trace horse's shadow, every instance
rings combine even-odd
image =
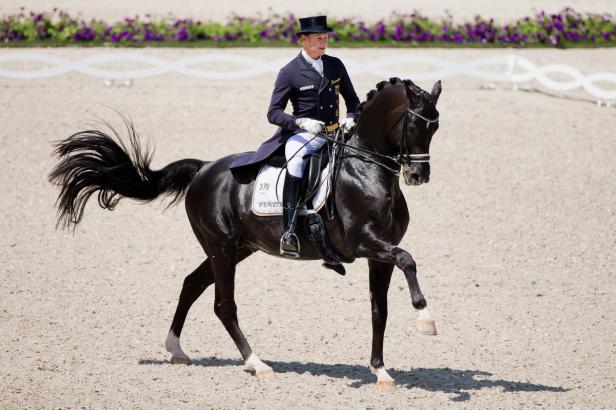
[[[494,379],[492,373],[479,370],[460,370],[448,368],[417,368],[410,370],[389,370],[390,374],[396,381],[400,388],[415,388],[433,392],[440,392],[454,395],[450,400],[457,401],[466,401],[470,399],[470,391],[500,387],[506,392],[537,392],[542,391],[558,393],[569,391],[565,388],[531,383]],[[355,388],[374,383],[376,379],[365,366],[354,365],[292,362],[266,361],[276,373],[292,373],[301,374],[308,373],[315,376],[324,376],[336,378],[345,378],[352,381],[349,386]],[[234,366],[243,366],[245,362],[235,359],[222,359],[210,357],[193,360],[192,365],[207,367]],[[153,365],[170,364],[168,360],[145,359],[138,362],[142,365]]]

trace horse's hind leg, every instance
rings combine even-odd
[[[239,350],[249,371],[254,372],[258,380],[271,379],[276,378],[273,370],[259,359],[253,352],[249,344],[239,326],[237,315],[237,307],[234,298],[234,286],[236,262],[232,256],[221,253],[216,255],[212,256],[212,264],[216,286],[214,310],[216,315],[221,321]]]
[[[370,295],[372,315],[372,328],[373,332],[371,357],[370,366],[371,371],[377,378],[376,387],[382,391],[391,391],[396,389],[395,381],[390,376],[385,369],[383,359],[383,344],[388,312],[387,301],[387,295],[394,265],[371,260],[369,260],[369,275]]]
[[[184,364],[191,364],[190,358],[183,351],[180,344],[180,335],[186,319],[188,312],[192,305],[205,290],[210,285],[214,282],[214,277],[212,272],[210,259],[206,259],[198,268],[185,278],[174,317],[168,334],[165,341],[166,350],[172,354],[171,362],[175,364],[179,363]]]

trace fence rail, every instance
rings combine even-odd
[[[138,53],[119,53],[115,52],[96,55],[76,60],[70,60],[53,56],[43,53],[26,52],[0,54],[0,78],[23,79],[46,78],[74,72],[107,79],[120,80],[129,80],[173,73],[199,78],[219,80],[230,80],[248,78],[265,74],[275,74],[288,60],[265,61],[238,55],[217,53],[191,56],[175,60],[167,60]],[[535,81],[551,91],[565,92],[581,89],[599,100],[616,100],[616,72],[600,72],[586,75],[573,67],[561,64],[552,64],[539,66],[527,59],[516,55],[504,55],[477,59],[461,63],[448,61],[443,59],[423,56],[403,56],[368,62],[361,62],[345,57],[345,63],[351,75],[369,74],[382,78],[397,76],[403,78],[411,78],[416,81],[441,79],[459,75],[474,77],[486,81],[517,84]],[[145,67],[121,70],[98,68],[96,66],[130,62]],[[1,68],[8,63],[42,64],[44,68],[11,70]],[[237,68],[231,69],[209,69],[203,65],[220,63],[232,64]],[[423,72],[413,70],[412,65],[431,68]],[[406,72],[402,72],[393,67],[404,66]]]

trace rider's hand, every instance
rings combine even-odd
[[[296,120],[296,124],[301,128],[313,134],[316,134],[320,132],[324,126],[324,122],[307,118],[300,118]]]
[[[353,118],[349,117],[342,119],[339,123],[339,124],[342,129],[344,133],[348,133],[355,125],[355,122]]]

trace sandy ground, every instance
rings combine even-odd
[[[433,17],[441,17],[450,12],[456,20],[470,20],[477,14],[487,17],[492,17],[502,22],[532,15],[537,11],[556,12],[566,7],[573,7],[580,12],[607,13],[616,14],[616,7],[613,0],[586,0],[577,4],[564,0],[522,0],[510,1],[488,0],[470,0],[462,2],[457,0],[434,0],[429,2],[418,0],[389,0],[379,2],[376,8],[374,2],[353,0],[315,0],[300,2],[290,2],[286,0],[251,1],[243,0],[226,1],[204,0],[186,0],[179,2],[172,2],[160,0],[108,0],[104,2],[91,2],[87,4],[79,0],[3,0],[0,9],[1,14],[15,12],[21,7],[35,11],[50,10],[55,7],[75,14],[79,13],[86,18],[100,18],[110,21],[147,13],[160,16],[171,14],[178,17],[191,17],[207,20],[224,21],[233,12],[245,16],[253,16],[272,12],[283,13],[292,12],[299,17],[323,13],[335,17],[358,17],[371,21],[388,16],[392,11],[409,12],[416,10]]]
[[[126,200],[111,214],[90,202],[83,222],[74,234],[55,230],[54,201],[58,191],[45,180],[53,164],[50,142],[87,127],[96,116],[116,121],[108,105],[128,115],[156,148],[155,168],[185,156],[207,159],[256,148],[274,129],[264,120],[274,75],[229,82],[200,80],[173,74],[135,81],[132,87],[104,87],[102,79],[68,73],[48,80],[0,80],[0,151],[3,163],[0,178],[0,407],[4,409],[41,408],[361,408],[614,408],[616,404],[616,254],[615,111],[586,103],[503,89],[480,91],[480,81],[462,77],[444,79],[440,104],[441,126],[432,144],[432,180],[422,187],[403,187],[411,212],[411,226],[402,244],[418,261],[419,279],[440,331],[437,337],[421,336],[414,331],[414,313],[402,273],[396,270],[390,291],[390,311],[384,358],[400,388],[392,394],[377,393],[368,367],[371,333],[366,261],[349,265],[345,279],[321,268],[318,262],[294,262],[257,254],[239,265],[236,291],[241,325],[254,349],[279,375],[275,382],[258,382],[244,370],[238,352],[213,312],[213,288],[208,289],[190,312],[181,341],[196,363],[191,367],[171,365],[163,345],[183,280],[204,258],[181,206],[163,212],[164,204],[141,205]],[[586,72],[614,70],[616,50],[593,50],[522,50],[517,53],[541,64],[566,62]],[[458,61],[508,52],[504,50],[333,50],[333,55],[367,61],[410,52]],[[292,49],[223,50],[265,60],[295,56]],[[111,50],[45,49],[46,53],[71,59]],[[157,49],[145,53],[169,59],[213,51]],[[380,78],[363,75],[353,79],[362,97]]]

